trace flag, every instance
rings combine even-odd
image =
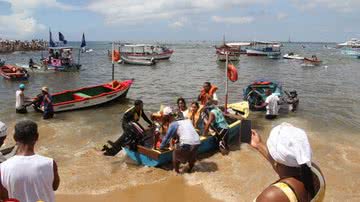
[[[64,36],[60,31],[59,33],[59,41],[62,41],[64,43],[62,44],[67,44],[67,39],[66,41]]]
[[[53,40],[52,38],[52,34],[50,28],[49,30],[49,47],[55,47],[56,45]]]
[[[83,32],[82,39],[80,47],[83,48],[86,46],[85,36]]]

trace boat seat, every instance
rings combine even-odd
[[[78,93],[74,93],[73,95],[75,99],[89,98],[92,97],[83,93],[79,92]]]

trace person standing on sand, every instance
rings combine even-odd
[[[57,168],[57,164],[53,159],[36,154],[34,148],[39,136],[37,124],[35,122],[28,120],[24,120],[17,123],[15,126],[14,140],[18,146],[17,154],[0,165],[0,199],[14,198],[22,202],[34,202],[38,201],[55,202],[54,192],[58,189],[60,183],[60,179]]]
[[[170,107],[165,107],[163,111],[164,119],[168,119],[170,123],[169,129],[168,130],[160,145],[160,150],[164,149],[173,137],[177,137],[179,143],[175,145],[175,148],[173,152],[173,166],[176,172],[180,173],[179,169],[180,163],[189,163],[189,168],[188,172],[192,172],[191,171],[196,161],[197,153],[200,143],[200,138],[193,125],[190,119],[181,120],[175,121],[174,113]]]
[[[255,130],[252,130],[251,143],[249,144],[263,155],[267,161],[269,161],[276,173],[279,175],[280,179],[266,188],[262,192],[254,201],[259,202],[298,202],[322,201],[325,193],[325,182],[324,177],[318,166],[311,162],[312,151],[305,131],[288,123],[282,123],[272,129],[266,144],[263,143],[261,138]]]

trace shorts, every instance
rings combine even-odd
[[[182,145],[176,145],[176,147],[174,151],[174,160],[180,162],[180,163],[195,162],[196,160],[197,155],[197,151],[199,147],[199,145],[191,145],[186,144]]]
[[[17,109],[16,108],[16,113],[24,114],[27,113],[27,110],[24,106],[23,108]]]
[[[265,116],[266,119],[271,120],[275,119],[277,116],[278,115],[274,115],[268,114]]]
[[[54,112],[52,111],[44,111],[43,115],[43,119],[48,119],[53,118],[54,114]]]

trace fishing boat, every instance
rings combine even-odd
[[[171,149],[164,151],[157,150],[152,148],[152,143],[147,146],[137,145],[137,150],[135,151],[130,149],[126,147],[124,149],[128,157],[129,157],[136,162],[141,165],[153,167],[160,166],[172,161],[172,157],[173,149]],[[217,150],[218,148],[218,144],[216,138],[215,133],[212,133],[207,136],[200,136],[201,143],[198,152],[199,154]],[[233,143],[237,143],[239,139],[240,130],[241,126],[241,121],[229,118],[226,118],[229,124],[229,128],[228,139],[229,144]],[[242,104],[238,105],[237,110],[241,110],[247,116],[249,115],[245,111],[249,109],[247,102],[242,102]]]
[[[281,57],[281,53],[280,49],[281,45],[279,43],[275,42],[263,42],[257,41],[252,43],[252,47],[247,49],[246,52],[248,56],[266,56],[269,58],[274,59],[278,59]]]
[[[81,65],[74,62],[72,51],[73,53],[73,48],[69,46],[65,47],[49,47],[49,56],[46,58],[42,59],[42,61],[43,65],[47,67],[47,69],[51,70],[62,71],[70,71],[79,70],[81,66]]]
[[[4,77],[5,79],[14,80],[24,80],[28,79],[29,75],[27,71],[24,68],[13,65],[12,65],[7,64],[0,67],[0,75]]]
[[[139,59],[131,59],[126,56],[122,55],[120,55],[121,60],[120,61],[125,64],[136,65],[142,65],[149,66],[157,64],[155,63],[157,62],[153,58],[149,60]]]
[[[133,82],[133,80],[118,81],[114,80],[114,81],[100,85],[93,86],[81,88],[73,90],[67,90],[60,92],[52,94],[53,102],[54,112],[58,112],[81,109],[94,106],[106,103],[116,99],[126,97],[127,93],[131,86]],[[43,109],[39,109],[40,111]]]
[[[265,102],[266,98],[267,97],[265,93],[267,89],[271,89],[272,93],[279,97],[282,97],[284,93],[282,89],[282,86],[277,82],[269,80],[260,79],[253,82],[243,89],[243,99],[249,102],[249,108],[252,110],[265,110],[265,107],[260,109],[257,109],[253,106],[260,105],[264,102]]]
[[[146,60],[152,60],[150,59],[157,60],[166,60],[170,58],[174,51],[164,46],[148,44],[120,44],[119,46],[119,50],[120,54],[125,56],[129,59]]]
[[[342,48],[346,47],[355,48],[360,48],[360,40],[356,39],[357,38],[352,38],[352,39],[343,43],[341,43],[337,44],[337,48]]]
[[[289,53],[282,56],[284,57],[282,58],[287,59],[301,60],[305,60],[303,59],[305,58],[297,54],[295,54],[292,52]]]
[[[322,62],[322,61],[318,59],[314,54],[311,58],[307,58],[305,57],[303,61],[303,66],[317,66],[321,64]]]

